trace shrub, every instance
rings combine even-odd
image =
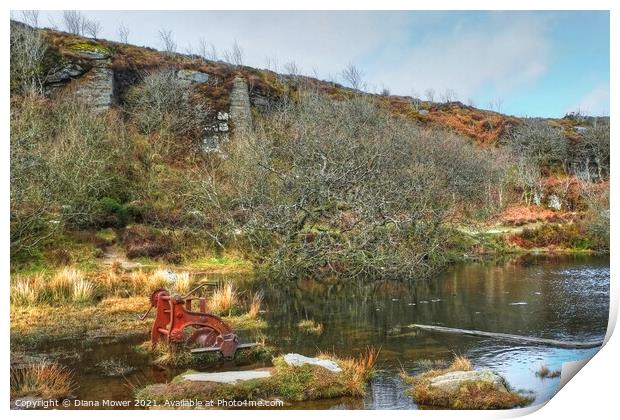
[[[45,59],[48,52],[47,45],[41,36],[40,31],[23,24],[11,21],[10,28],[10,82],[11,92],[24,94],[33,93],[41,93],[43,89],[43,83],[46,73]]]
[[[55,363],[42,362],[28,365],[24,367],[11,367],[10,374],[10,395],[12,399],[29,396],[53,399],[57,399],[70,396],[75,387],[72,372],[65,367]]]
[[[447,261],[445,246],[447,232],[441,225],[467,203],[474,207],[499,205],[497,186],[502,184],[503,167],[497,153],[478,150],[464,139],[445,132],[421,129],[402,119],[394,118],[379,109],[372,101],[357,97],[348,100],[336,101],[313,92],[300,92],[298,100],[284,105],[258,124],[258,133],[229,148],[236,176],[232,180],[237,206],[247,215],[242,242],[245,248],[252,249],[258,260],[279,278],[296,278],[300,276],[381,277],[425,276]]]
[[[533,248],[556,247],[580,249],[588,249],[590,245],[587,235],[581,226],[575,223],[566,224],[544,225],[538,228],[531,229],[525,228],[522,233],[513,237],[513,241],[525,248]]]
[[[170,132],[174,136],[170,139],[178,142],[179,137],[191,139],[195,141],[199,139],[207,125],[206,121],[209,111],[204,104],[192,101],[192,92],[189,84],[179,79],[174,69],[165,69],[144,74],[141,83],[133,87],[129,92],[126,99],[128,112],[142,133],[147,134],[157,132],[161,135]],[[165,135],[159,139],[165,143],[161,145],[160,149],[166,155],[173,150],[179,150],[180,145],[167,142]]]
[[[128,183],[119,181],[124,177],[127,152],[127,144],[122,121],[113,114],[96,113],[87,105],[70,93],[52,100],[33,95],[12,98],[11,109],[11,255],[31,254],[51,240],[60,229],[67,228],[82,229],[110,223],[106,219],[109,215],[102,215],[100,200],[106,197],[126,195]]]

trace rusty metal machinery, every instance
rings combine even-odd
[[[192,296],[195,292],[208,284],[201,284],[184,296],[176,295],[171,295],[167,289],[157,289],[151,295],[150,300],[151,308],[139,318],[144,320],[152,308],[156,308],[155,319],[151,331],[151,342],[153,346],[161,342],[172,344],[184,344],[191,348],[191,353],[210,352],[220,352],[223,357],[232,359],[239,348],[255,347],[256,343],[246,344],[240,344],[237,336],[229,325],[219,317],[206,311],[206,298],[202,297]],[[199,308],[193,308],[196,302]]]

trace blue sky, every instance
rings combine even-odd
[[[130,28],[129,43],[161,48],[157,33],[162,27],[172,31],[180,52],[196,50],[200,37],[212,43],[221,54],[236,40],[244,52],[244,64],[282,71],[286,63],[294,61],[304,74],[343,82],[340,71],[351,62],[362,70],[368,91],[379,91],[385,87],[395,94],[424,96],[426,90],[435,89],[437,99],[448,89],[455,91],[459,100],[482,108],[499,107],[502,112],[522,116],[560,117],[573,110],[594,115],[608,115],[610,70],[609,53],[609,12],[480,12],[474,11],[436,12],[422,11],[400,12],[338,12],[150,11],[84,11],[85,15],[100,21],[103,27],[102,38],[118,39],[118,26],[122,23]],[[63,30],[62,11],[41,12],[40,26],[56,26]],[[14,12],[14,18],[20,19],[20,12]]]

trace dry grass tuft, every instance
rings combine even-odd
[[[37,303],[60,303],[69,302],[80,303],[91,302],[94,298],[96,289],[94,283],[85,279],[84,275],[78,270],[68,268],[64,268],[49,279],[40,274],[29,277],[17,276],[11,284],[11,302],[17,305],[24,306],[33,305]]]
[[[75,388],[72,372],[65,367],[55,363],[41,362],[32,364],[19,368],[11,368],[10,373],[10,395],[12,399],[28,396],[56,399],[69,396]]]
[[[260,311],[263,299],[264,299],[264,295],[263,291],[258,291],[252,296],[252,300],[248,312],[248,317],[252,318],[253,319],[257,317]]]
[[[230,314],[232,310],[236,305],[238,300],[238,295],[232,283],[230,282],[225,282],[225,283],[218,285],[210,297],[209,302],[209,309],[213,312],[219,314]]]
[[[560,377],[562,371],[558,370],[552,371],[545,365],[541,365],[538,371],[535,372],[536,376],[542,378],[542,379],[547,378],[555,378]]]
[[[189,272],[180,272],[182,273],[177,273],[173,288],[176,293],[183,295],[187,294],[191,289],[191,280]]]
[[[92,301],[95,295],[95,287],[93,283],[89,281],[83,279],[79,279],[74,282],[72,286],[72,301],[76,303],[87,303]]]
[[[63,301],[71,301],[73,293],[73,285],[74,283],[83,279],[83,274],[78,270],[66,267],[56,273],[48,283],[48,287],[51,299],[56,302]]]
[[[30,278],[18,276],[11,282],[10,293],[10,299],[12,303],[26,306],[35,304],[39,300],[41,292],[41,284],[43,284],[43,278],[40,276],[34,276]]]
[[[464,356],[460,355],[457,355],[449,368],[450,370],[455,371],[467,371],[472,370],[472,364],[470,360]]]
[[[307,334],[321,335],[324,329],[322,324],[310,319],[302,320],[297,324],[298,329],[303,332]]]

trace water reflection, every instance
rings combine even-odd
[[[416,281],[361,283],[343,286],[307,280],[285,287],[263,284],[266,294],[267,317],[270,327],[267,333],[269,342],[276,343],[282,350],[312,354],[322,349],[345,355],[360,353],[368,344],[382,348],[379,363],[384,372],[373,383],[369,395],[364,402],[365,408],[411,408],[414,404],[403,395],[403,385],[397,377],[401,366],[411,372],[416,372],[416,360],[448,358],[454,353],[464,354],[471,358],[476,366],[492,368],[503,374],[516,389],[527,389],[535,392],[537,402],[545,401],[553,395],[559,384],[559,379],[538,379],[534,373],[543,363],[553,370],[560,369],[563,362],[591,357],[597,350],[576,350],[529,346],[520,347],[503,341],[416,331],[406,327],[412,323],[442,325],[452,327],[517,334],[564,340],[584,341],[600,339],[605,336],[609,307],[609,258],[581,257],[565,258],[530,258],[501,263],[477,262],[457,265],[432,281]],[[319,337],[301,333],[296,326],[300,319],[312,319],[323,324],[323,332]]]
[[[418,331],[407,327],[412,323],[431,324],[576,341],[601,339],[606,331],[609,307],[609,259],[601,257],[564,258],[528,258],[505,262],[477,262],[457,265],[431,281],[408,280],[383,282],[362,282],[346,285],[305,280],[284,285],[239,279],[247,297],[253,289],[263,289],[265,293],[265,317],[270,327],[264,331],[267,342],[282,351],[313,355],[319,351],[332,351],[340,355],[356,355],[370,345],[381,348],[378,365],[380,370],[364,399],[339,399],[294,404],[293,408],[312,409],[416,409],[415,403],[405,393],[406,387],[398,377],[401,368],[412,374],[421,370],[419,361],[450,359],[454,353],[467,355],[477,367],[488,367],[504,375],[515,389],[532,390],[538,403],[549,399],[557,390],[559,379],[538,379],[534,372],[543,364],[554,370],[561,368],[562,363],[592,356],[597,350],[575,350],[533,346],[519,346],[499,340]],[[78,362],[67,361],[76,371],[81,398],[125,399],[131,394],[123,379],[101,377],[100,373],[86,368],[110,357],[125,357],[130,365],[142,367],[139,372],[129,376],[129,380],[143,384],[170,380],[178,371],[157,369],[147,365],[146,359],[129,350],[133,343],[124,342],[78,351],[82,356]],[[296,325],[305,318],[323,323],[323,332],[317,336],[301,331]],[[240,367],[223,364],[215,369],[232,369]],[[240,332],[250,340],[253,332]]]

